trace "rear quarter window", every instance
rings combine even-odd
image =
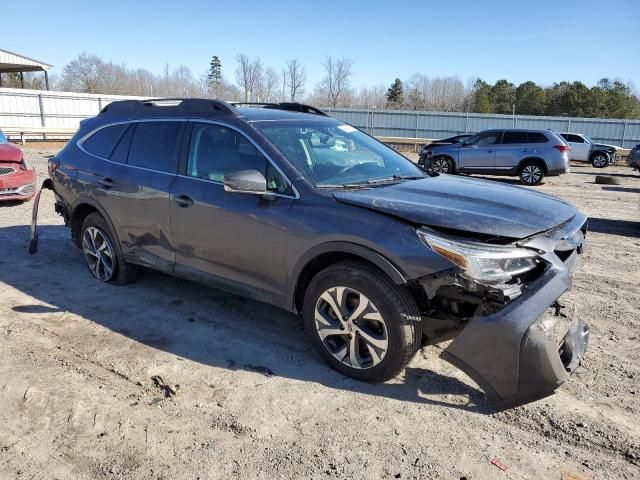
[[[529,137],[528,143],[547,143],[549,140],[545,135],[539,132],[529,132],[528,135],[528,139]]]
[[[93,155],[103,158],[109,158],[116,144],[128,126],[125,124],[119,124],[105,127],[98,130],[92,134],[82,142],[82,146],[85,150]]]

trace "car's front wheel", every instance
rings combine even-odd
[[[530,186],[539,185],[542,181],[545,175],[543,166],[539,162],[535,161],[526,161],[520,168],[518,172],[519,177],[522,184]]]
[[[450,174],[454,172],[454,167],[453,162],[448,158],[443,156],[439,156],[433,158],[431,162],[431,172],[439,174]]]
[[[99,213],[95,212],[88,215],[83,221],[81,231],[81,246],[87,266],[93,275],[98,279],[104,282],[111,282],[117,284],[125,284],[134,280],[136,275],[136,267],[125,262],[116,242],[116,239],[104,218]]]
[[[305,328],[313,344],[330,366],[348,376],[364,381],[376,383],[391,379],[403,370],[420,346],[422,331],[420,314],[415,302],[408,292],[394,283],[374,267],[355,261],[345,261],[331,266],[322,271],[312,279],[305,294],[303,312]]]
[[[591,162],[593,167],[598,168],[602,168],[606,167],[609,163],[609,158],[607,154],[603,153],[595,153],[591,158]]]

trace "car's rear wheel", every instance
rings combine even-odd
[[[348,376],[364,381],[376,383],[391,379],[401,372],[419,348],[422,334],[420,313],[413,299],[406,290],[390,281],[384,274],[373,267],[356,261],[345,261],[329,267],[312,279],[305,294],[303,310],[305,328],[313,344],[330,366]]]
[[[442,156],[434,157],[431,162],[431,172],[439,174],[448,174],[453,173],[454,169],[453,162],[449,158]]]
[[[593,167],[598,168],[602,168],[606,167],[609,163],[609,158],[607,154],[603,153],[595,153],[591,158],[591,162]]]
[[[518,173],[520,180],[522,184],[530,186],[537,185],[541,183],[543,179],[545,174],[544,169],[540,162],[535,161],[531,160],[524,163],[520,168]]]
[[[103,217],[98,213],[91,213],[84,219],[81,230],[81,246],[87,266],[93,275],[101,281],[119,284],[125,284],[134,280],[136,275],[136,267],[125,262],[116,242],[116,238]]]

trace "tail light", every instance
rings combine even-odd
[[[571,148],[570,146],[566,145],[554,145],[553,149],[554,148],[555,148],[561,152],[568,152]]]

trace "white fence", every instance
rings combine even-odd
[[[507,128],[514,127],[548,129],[559,131],[571,131],[587,134],[597,141],[618,145],[629,148],[640,142],[640,120],[624,120],[589,118],[516,116],[487,114],[402,111],[339,108],[327,110],[331,115],[377,136],[437,138],[441,138],[465,132],[473,133],[489,128]],[[80,120],[96,115],[103,107],[112,101],[130,99],[143,99],[147,97],[121,96],[0,88],[0,128],[7,130],[11,136],[21,136],[19,130],[32,128],[50,132],[48,138],[68,138],[69,134],[56,135],[55,129],[77,129]],[[43,138],[41,134],[22,135],[27,138]]]
[[[67,129],[71,128],[76,129],[82,119],[96,115],[103,107],[112,101],[130,99],[138,99],[146,97],[102,95],[94,94],[81,94],[66,92],[0,88],[0,128],[7,127],[42,127]]]

